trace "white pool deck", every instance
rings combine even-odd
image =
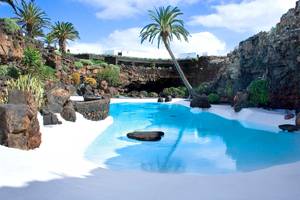
[[[300,200],[300,162],[283,165],[247,173],[241,173],[225,175],[209,175],[161,174],[141,172],[120,172],[103,169],[84,159],[84,151],[93,140],[106,128],[113,123],[112,117],[100,122],[94,122],[88,121],[78,114],[76,123],[67,122],[63,120],[63,124],[58,126],[41,127],[42,137],[43,142],[40,148],[32,151],[21,151],[0,146],[0,200],[86,200],[154,200],[201,199],[205,200],[209,199],[216,200],[222,199],[227,200],[254,200],[258,199],[267,200]],[[244,109],[239,113],[235,113],[230,106],[214,105],[210,110],[192,109],[192,112],[211,112],[229,119],[237,119],[246,127],[253,123],[258,124],[260,128],[279,132],[278,124],[294,123],[294,119],[290,120],[284,120],[284,111],[268,111],[260,109]],[[112,103],[125,102],[156,102],[156,99],[112,99]],[[188,102],[175,98],[172,103],[188,106]]]

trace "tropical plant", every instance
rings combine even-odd
[[[52,26],[52,33],[54,36],[58,41],[59,47],[61,52],[64,54],[66,53],[66,49],[67,41],[69,40],[74,41],[74,40],[79,38],[79,33],[75,28],[73,24],[68,22],[56,22],[54,26]]]
[[[12,18],[4,18],[4,23],[6,31],[8,31],[10,33],[14,33],[20,30],[21,29],[19,25],[17,24],[17,20]]]
[[[202,83],[196,88],[196,92],[199,94],[209,94],[210,90],[209,85],[209,83],[205,82],[203,83]]]
[[[56,72],[56,70],[48,66],[45,66],[43,62],[41,53],[36,49],[34,48],[26,48],[24,52],[24,56],[22,61],[24,66],[25,66],[25,73],[26,73],[39,78],[41,80],[51,80],[55,81],[57,79],[55,74]]]
[[[167,6],[169,7],[161,7],[157,9],[149,11],[149,15],[153,22],[142,29],[140,33],[141,43],[147,40],[152,43],[157,39],[158,43],[158,49],[162,41],[171,57],[175,67],[181,78],[185,86],[188,90],[190,97],[194,97],[195,93],[191,85],[185,76],[170,47],[170,43],[175,36],[179,40],[183,39],[186,41],[188,41],[189,32],[185,29],[183,20],[178,18],[183,14],[178,7]]]
[[[41,54],[38,50],[34,48],[29,47],[24,50],[24,56],[22,61],[26,69],[26,72],[30,74],[34,74],[39,72],[39,68],[43,65],[42,59],[42,55]]]
[[[118,86],[120,82],[120,67],[118,66],[113,65],[109,65],[100,72],[97,75],[98,82],[101,82],[103,80],[107,81],[110,86]]]
[[[0,65],[0,76],[9,76],[9,77],[17,79],[21,74],[21,72],[17,67],[13,66],[4,65]]]
[[[56,70],[51,67],[46,65],[42,65],[40,68],[39,73],[39,75],[36,75],[37,77],[43,81],[47,81],[48,80],[53,81],[57,81],[56,72]]]
[[[80,62],[85,66],[93,66],[94,64],[92,60],[86,59],[80,59]]]
[[[48,33],[44,38],[44,42],[46,43],[48,48],[52,46],[51,45],[55,43],[56,42],[56,38],[55,37],[52,33]]]
[[[232,83],[229,81],[227,81],[225,89],[225,92],[226,96],[232,98],[234,96],[234,92]]]
[[[21,76],[16,80],[10,80],[8,83],[8,90],[18,90],[26,92],[30,92],[33,96],[35,99],[35,101],[40,109],[41,105],[42,107],[44,96],[44,86],[42,82],[37,78],[30,75],[23,75],[25,76]]]
[[[43,36],[43,31],[42,29],[49,26],[50,25],[50,21],[45,12],[38,7],[34,1],[31,1],[27,3],[26,1],[22,1],[21,3],[21,7],[18,9],[17,16],[19,22],[29,38],[34,38],[38,36]]]
[[[76,62],[75,60],[74,65],[76,69],[80,69],[85,66],[81,63],[83,62],[77,61]]]
[[[172,96],[174,98],[183,98],[187,96],[189,94],[187,94],[188,92],[186,88],[184,87],[173,87],[169,88],[165,88],[163,91],[163,95],[166,96]]]
[[[208,100],[210,104],[218,104],[220,101],[220,96],[219,95],[215,93],[212,93],[208,95]]]
[[[269,86],[267,81],[265,80],[255,80],[253,81],[252,81],[248,89],[249,91],[249,97],[250,103],[254,104],[255,105],[259,105],[263,106],[268,104],[269,100]]]

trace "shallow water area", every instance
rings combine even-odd
[[[124,170],[128,171],[140,170],[152,172],[174,173],[220,174],[253,171],[279,165],[300,161],[300,135],[259,130],[261,126],[253,124],[246,127],[238,121],[226,119],[214,114],[207,112],[191,112],[190,108],[181,105],[173,104],[145,103],[116,103],[111,105],[110,115],[114,118],[114,123],[95,140],[89,147],[85,153],[85,157],[89,160],[104,167],[114,170]],[[126,134],[133,131],[162,131],[166,133],[160,142],[143,142],[132,140],[127,138]]]

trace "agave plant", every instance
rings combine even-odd
[[[54,26],[52,28],[52,33],[58,41],[60,51],[64,54],[65,52],[66,54],[66,49],[67,41],[69,40],[74,41],[74,40],[79,38],[79,33],[75,28],[73,24],[68,22],[56,22]]]
[[[26,92],[30,92],[34,97],[37,104],[39,108],[42,106],[44,98],[44,86],[42,82],[38,78],[30,76],[31,75],[23,75],[25,76],[21,76],[16,80],[10,80],[8,83],[8,90],[18,90]]]
[[[161,7],[157,9],[149,11],[149,16],[153,22],[144,27],[140,32],[141,42],[142,43],[147,40],[152,44],[157,38],[158,44],[158,49],[162,41],[171,57],[175,67],[181,78],[185,86],[188,90],[190,97],[196,94],[195,93],[191,85],[185,76],[170,47],[170,44],[175,36],[178,40],[185,39],[183,40],[188,41],[189,32],[185,29],[183,20],[178,18],[183,14],[178,7],[167,6],[169,7]]]
[[[38,7],[34,1],[30,1],[29,3],[23,0],[21,4],[20,8],[18,8],[17,15],[18,20],[22,27],[30,38],[34,38],[38,36],[43,36],[43,28],[47,27],[50,25],[50,21],[46,14],[42,9]]]

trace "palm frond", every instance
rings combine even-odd
[[[152,43],[157,39],[158,41],[158,49],[159,47],[161,42],[170,43],[174,38],[175,37],[179,40],[185,39],[183,40],[188,41],[189,33],[185,28],[184,26],[184,22],[183,20],[179,18],[183,14],[178,7],[166,6],[168,7],[162,7],[156,8],[153,10],[148,11],[150,19],[154,22],[152,23],[147,25],[141,30],[140,35],[141,39],[141,43],[144,43],[146,40]]]

